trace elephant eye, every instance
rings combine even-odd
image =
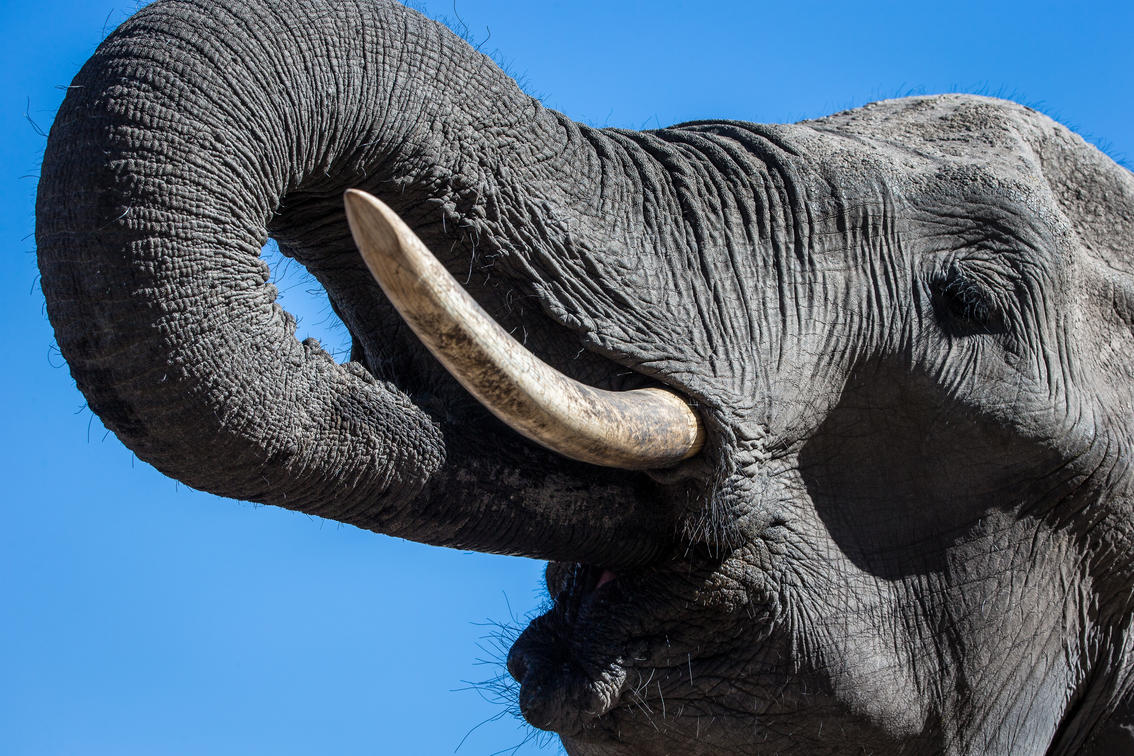
[[[1003,332],[1005,328],[1004,320],[986,286],[979,280],[952,264],[948,269],[935,275],[931,281],[932,301],[937,318],[944,328],[953,335],[989,334]]]

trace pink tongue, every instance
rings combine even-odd
[[[616,579],[616,575],[609,569],[604,569],[604,571],[600,577],[595,587],[595,590],[602,587],[603,585]]]

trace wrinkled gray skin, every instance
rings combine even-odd
[[[1134,749],[1132,420],[1134,396],[1134,177],[1055,122],[1016,104],[963,95],[895,100],[793,126],[704,121],[651,132],[589,129],[541,107],[485,58],[438,25],[386,1],[160,1],[144,9],[109,38],[77,77],[52,129],[39,191],[37,235],[45,296],[60,346],[92,408],[137,455],[184,483],[223,495],[279,505],[426,543],[546,558],[554,607],[523,633],[508,660],[531,724],[560,732],[570,754],[833,753],[1117,753]],[[650,475],[600,469],[554,457],[503,427],[459,388],[411,336],[365,271],[350,240],[340,198],[348,186],[372,191],[400,212],[485,307],[534,351],[571,376],[610,389],[663,383],[695,402],[709,432],[705,453],[678,469]],[[298,343],[258,253],[269,234],[318,278],[354,338],[350,363],[338,365],[314,343]],[[618,577],[594,589],[603,567]]]

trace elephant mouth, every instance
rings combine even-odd
[[[553,571],[560,571],[561,589],[555,594],[553,606],[547,613],[535,619],[513,645],[508,658],[508,673],[520,684],[519,705],[524,718],[535,727],[568,735],[578,734],[619,704],[627,677],[623,644],[611,643],[608,630],[611,620],[629,613],[628,580],[620,579],[611,569],[577,563],[572,565],[553,564],[549,568],[549,583]]]
[[[555,600],[549,611],[534,620],[515,642],[508,657],[508,672],[520,685],[519,702],[522,715],[533,726],[568,736],[584,736],[587,731],[603,730],[622,708],[642,705],[639,698],[682,686],[698,666],[697,658],[710,644],[688,637],[694,613],[706,610],[705,598],[720,574],[721,561],[687,554],[645,567],[615,571],[602,566],[553,562],[548,569],[548,584]]]

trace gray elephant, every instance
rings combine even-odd
[[[441,27],[391,2],[157,1],[107,38],[76,79],[52,127],[37,200],[37,238],[45,297],[60,347],[91,407],[142,460],[200,490],[282,506],[430,544],[543,558],[554,605],[520,636],[507,661],[529,723],[559,733],[570,754],[849,753],[1114,753],[1134,751],[1134,177],[1061,126],[1017,104],[960,95],[889,101],[795,126],[702,121],[650,132],[589,129],[539,106],[489,61]],[[512,380],[474,364],[448,374],[444,333],[428,352],[371,276],[350,235],[342,195],[355,187],[382,199],[450,271],[458,271],[475,301],[549,368],[545,383],[599,396],[585,411],[609,419],[613,401],[632,408],[605,427],[626,437],[611,447],[582,455],[554,422],[518,435]],[[312,342],[298,343],[258,253],[269,235],[321,282],[352,337],[351,361],[339,365]],[[658,456],[644,448],[683,423],[695,431]],[[669,411],[638,411],[641,396],[662,397]],[[484,385],[487,408],[459,386]]]

